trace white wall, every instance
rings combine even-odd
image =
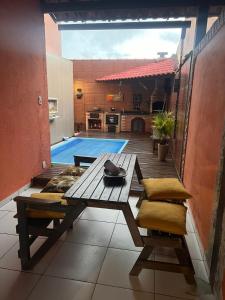
[[[72,136],[74,132],[74,116],[73,93],[73,65],[72,61],[51,54],[47,54],[47,69],[48,91],[48,98],[58,98],[58,116],[55,120],[50,122],[50,126],[51,144],[61,141],[63,137],[68,136]]]

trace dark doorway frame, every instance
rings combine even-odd
[[[131,122],[131,132],[136,133],[145,133],[145,120],[143,118],[139,117],[136,117],[132,119]],[[140,125],[141,124],[140,128],[143,130],[138,131],[140,130],[135,131],[135,122],[137,122],[138,120]]]

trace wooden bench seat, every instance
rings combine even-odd
[[[22,270],[31,269],[53,245],[62,234],[67,230],[72,229],[74,221],[87,206],[83,203],[79,202],[73,205],[69,205],[66,199],[63,199],[64,193],[56,193],[37,193],[33,194],[29,197],[21,196],[14,198],[17,204],[17,213],[15,217],[18,219],[18,224],[16,230],[19,235],[19,243],[20,247],[18,253],[21,263]],[[59,175],[68,168],[68,165],[64,166],[56,166],[46,171],[34,180],[33,182],[42,186],[47,184],[52,177]],[[39,236],[44,236],[48,238],[37,251],[36,251],[31,258],[30,248],[33,243]],[[78,157],[76,165],[80,165],[80,162],[93,162],[96,158]],[[48,228],[51,222],[53,223],[53,228]]]
[[[16,230],[19,235],[19,241],[20,247],[18,253],[21,262],[21,266],[23,270],[32,268],[53,245],[64,232],[72,227],[74,221],[84,209],[85,205],[82,203],[78,203],[72,207],[61,203],[61,200],[57,200],[17,196],[14,200],[17,204],[17,215],[18,223]],[[31,257],[30,247],[37,238],[39,236],[43,236],[47,237],[46,241],[42,245]],[[53,228],[47,228],[52,221],[53,223]],[[30,217],[31,210],[35,217]],[[40,214],[42,210],[45,217]],[[36,217],[38,213],[40,217]],[[48,216],[45,216],[47,212]]]
[[[176,204],[164,202],[154,202],[146,200],[143,200],[137,217],[136,222],[139,227],[148,229],[148,236],[141,236],[144,243],[144,247],[129,275],[138,276],[143,268],[158,270],[172,272],[183,273],[186,280],[189,284],[195,284],[194,270],[184,235],[186,234],[186,230],[185,226],[186,222],[186,208],[181,204]],[[179,264],[150,260],[149,258],[152,252],[156,248],[164,248],[164,247],[173,249],[178,259]]]

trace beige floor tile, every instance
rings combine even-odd
[[[29,196],[33,193],[37,193],[42,192],[40,191],[44,188],[32,188],[32,187],[28,189],[24,191],[23,191],[20,193],[18,194],[21,196]]]
[[[188,208],[188,212],[187,217],[190,221],[190,222],[192,225],[194,232],[197,232],[197,230],[194,220],[192,213],[190,208]]]
[[[207,282],[209,282],[208,276],[206,270],[204,262],[199,260],[192,260],[195,271],[195,275],[196,277],[201,279]]]
[[[123,224],[127,224],[123,214],[123,212],[119,212],[119,215],[116,223]],[[136,218],[137,215],[139,210],[137,210],[139,209],[135,207],[137,206],[131,206],[131,209],[134,216]]]
[[[23,300],[27,299],[28,296],[35,285],[39,278],[39,275],[31,274],[15,271],[3,269],[0,269],[0,299],[3,300]]]
[[[34,289],[31,295],[28,299],[31,300],[65,300],[90,300],[93,293],[94,288],[94,284],[81,282],[72,280],[51,277],[47,276],[43,276]]]
[[[87,207],[81,216],[81,219],[83,219],[95,221],[99,221],[106,222],[115,223],[118,215],[120,211],[116,210],[107,209],[95,208]]]
[[[131,206],[131,209],[134,216],[136,219],[137,213],[138,215],[139,209],[135,206]]]
[[[0,267],[6,268],[9,269],[21,271],[21,264],[20,260],[18,256],[19,243],[16,243],[0,260]],[[32,269],[28,271],[32,273],[43,274],[46,269],[59,248],[62,244],[62,242],[58,241],[43,257]],[[32,244],[31,251],[31,255],[40,247],[45,240],[46,239],[40,238],[39,238]]]
[[[210,269],[208,264],[206,260],[203,260],[204,265],[206,272],[206,274],[209,274],[210,273]],[[208,275],[207,276],[208,278]]]
[[[172,296],[180,298],[191,299],[198,299],[198,290],[194,285],[190,285],[186,283],[184,276],[181,274],[176,273],[159,271],[155,271],[155,293],[161,294],[163,295]]]
[[[173,249],[162,248],[161,249],[157,249],[155,255],[155,260],[163,261],[164,262],[179,263],[177,258],[172,250]],[[205,266],[203,261],[197,259],[192,259],[193,264],[195,271],[195,277],[199,278],[207,282],[208,282],[207,272],[206,271]],[[191,249],[191,248],[192,247],[188,248]],[[193,252],[192,255],[193,257]],[[190,252],[191,254],[191,251]]]
[[[74,226],[73,230],[69,231],[67,234],[66,242],[67,241],[86,244],[102,246],[108,246],[115,224],[113,223],[101,222],[85,220],[79,220]]]
[[[109,247],[114,248],[130,250],[136,251],[140,251],[144,248],[140,247],[137,247],[135,246],[129,230],[127,225],[120,224],[116,224],[112,237]]]
[[[150,292],[154,292],[154,271],[150,270],[143,270],[138,277],[136,276],[129,276],[129,272],[130,272],[133,266],[139,255],[139,253],[134,251],[121,250],[117,249],[113,249],[109,248],[100,273],[98,280],[98,284],[108,285],[125,288],[128,288],[141,291]]]
[[[74,229],[76,224],[79,220],[79,218],[78,218],[74,220],[73,224],[73,228],[70,228],[63,233],[59,238],[59,240],[64,241],[66,240],[68,234],[70,234]],[[53,221],[48,225],[48,227],[46,228],[53,229],[54,226]],[[40,238],[44,238],[46,237],[41,237],[40,235]]]
[[[101,267],[106,253],[106,248],[102,247],[86,245],[69,243],[64,243],[48,268],[46,274],[55,276],[84,281],[91,282],[96,282]]]
[[[17,235],[16,234],[16,230],[17,220],[18,219],[14,218],[15,214],[15,212],[8,212],[7,214],[0,219],[0,233],[4,233]]]
[[[191,218],[189,214],[187,214],[186,222],[186,226],[187,232],[195,233],[193,232],[195,232],[194,227],[192,223],[192,222]]]
[[[206,282],[208,282],[207,274],[205,269],[204,262],[199,260],[192,260],[195,271],[195,278],[199,278],[205,281]],[[175,263],[179,263],[177,258],[176,257],[166,256],[160,255],[156,253],[155,256],[155,260],[161,261],[164,262]]]
[[[92,300],[118,300],[154,300],[154,294],[147,293],[143,292],[133,291],[129,289],[120,288],[108,286],[101,285],[97,284],[94,292]]]
[[[8,214],[8,211],[6,211],[2,210],[2,212],[0,209],[0,219]]]
[[[198,244],[197,239],[194,233],[189,233],[185,236],[189,251],[190,255],[192,259],[202,260],[202,257],[200,249]]]
[[[126,225],[127,224],[125,219],[124,216],[123,212],[120,211],[119,214],[118,218],[116,223],[118,224],[122,224]]]
[[[197,242],[199,250],[200,251],[202,260],[206,260],[206,255],[202,242],[201,244],[201,239],[198,232],[195,232],[195,235]]]
[[[195,237],[197,241],[198,247],[200,251],[201,256],[201,260],[206,260],[206,258],[204,248],[202,244],[201,243],[201,239],[200,237],[196,226],[192,215],[190,211],[189,212],[187,216],[190,221],[190,223],[192,227],[191,231],[190,231],[187,233],[191,232],[195,233]],[[194,257],[193,259],[195,259]]]
[[[14,245],[18,242],[18,236],[4,234],[0,234],[0,258],[8,252],[13,246]]]
[[[195,271],[195,277],[204,280],[206,282],[208,282],[208,278],[205,267],[204,262],[199,260],[192,260]],[[159,255],[157,252],[155,255],[155,260],[161,261],[164,262],[175,263],[179,263],[177,258],[175,257]]]
[[[134,196],[130,196],[129,198],[129,202],[130,206],[135,207],[136,207],[137,201],[138,203],[139,198]]]
[[[16,202],[12,200],[10,201],[6,204],[0,208],[2,212],[3,210],[7,211],[17,212],[15,211],[17,211]]]

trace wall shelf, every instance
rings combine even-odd
[[[49,121],[53,121],[58,118],[59,118],[59,116],[54,114],[49,114]]]
[[[56,98],[49,98],[48,100],[49,112],[50,116],[52,113],[52,115],[57,113],[58,111],[58,99]]]

